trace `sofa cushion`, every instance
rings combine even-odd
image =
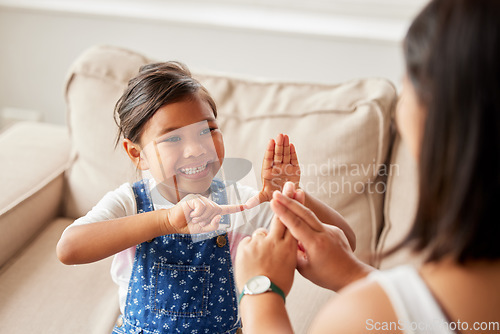
[[[59,219],[50,223],[39,236],[17,256],[11,259],[9,263],[0,272],[0,333],[69,333],[76,334],[93,333],[97,334],[110,333],[113,325],[118,315],[118,299],[116,286],[112,281],[109,274],[110,258],[89,265],[71,266],[65,266],[58,261],[55,251],[55,246],[63,230],[72,221],[68,219]]]
[[[385,200],[384,211],[385,220],[384,224],[377,247],[377,259],[375,264],[382,269],[387,269],[402,264],[412,264],[417,265],[421,262],[422,258],[413,253],[406,247],[388,256],[386,254],[401,242],[409,232],[414,221],[417,205],[418,196],[417,175],[417,168],[415,160],[404,143],[399,135],[395,139],[390,161],[387,185],[387,191]]]
[[[67,117],[73,145],[75,160],[66,174],[68,185],[68,190],[64,206],[65,214],[70,217],[76,218],[87,213],[106,192],[116,188],[127,180],[131,181],[135,179],[135,170],[120,144],[115,150],[115,141],[117,133],[117,128],[113,116],[114,105],[121,95],[129,79],[137,73],[140,66],[151,61],[147,58],[134,52],[112,47],[94,47],[83,53],[73,64],[68,73],[66,87]]]
[[[387,81],[380,79],[366,79],[331,85],[300,83],[253,81],[216,75],[196,74],[198,78],[213,96],[219,107],[218,123],[222,130],[226,145],[226,157],[248,158],[254,166],[255,177],[259,180],[260,168],[267,141],[280,133],[287,133],[296,147],[301,168],[301,187],[340,212],[354,229],[357,239],[357,256],[369,263],[375,250],[375,243],[382,224],[382,206],[385,189],[385,164],[391,140],[391,120],[396,93],[394,87]]]
[[[341,84],[320,84],[277,82],[238,78],[220,74],[208,73],[192,69],[193,73],[211,93],[219,108],[219,125],[225,135],[226,157],[237,157],[249,159],[254,166],[255,178],[259,180],[260,168],[267,141],[281,132],[289,134],[292,141],[296,146],[303,173],[301,184],[303,188],[343,214],[354,229],[358,240],[357,254],[368,263],[375,250],[375,242],[382,226],[382,207],[385,185],[379,171],[386,160],[391,139],[391,120],[396,93],[392,84],[382,79],[370,79],[356,80]],[[88,50],[73,65],[68,75],[67,94],[70,124],[76,156],[76,160],[67,175],[69,190],[66,206],[67,213],[73,217],[84,215],[106,192],[137,176],[135,170],[121,148],[113,149],[116,132],[113,116],[114,105],[124,89],[128,80],[138,72],[140,66],[153,60],[135,52],[108,46],[97,46]]]
[[[383,203],[385,188],[385,167],[392,138],[391,121],[397,93],[392,84],[382,79],[369,79],[355,80],[341,84],[315,84],[282,82],[248,79],[190,69],[213,96],[219,108],[219,124],[225,139],[226,157],[243,158],[252,161],[254,177],[260,183],[260,169],[267,142],[281,132],[289,135],[296,147],[302,170],[301,186],[343,214],[352,226],[357,236],[357,255],[369,263],[375,251],[375,245],[382,226]],[[128,180],[134,180],[139,176],[121,147],[113,149],[117,129],[113,119],[114,105],[126,86],[129,79],[137,73],[141,65],[154,61],[138,53],[109,46],[96,46],[86,51],[73,65],[69,72],[66,90],[69,124],[74,145],[75,161],[66,175],[68,183],[68,193],[65,209],[69,217],[77,217],[85,214],[108,191]],[[331,294],[298,276],[295,285],[286,303],[295,331],[302,332],[309,324],[314,313],[308,311],[319,307]]]
[[[67,129],[61,126],[39,123],[27,123],[18,123],[7,129],[0,137],[0,144],[2,148],[2,153],[5,158],[0,165],[0,173],[2,177],[2,195],[0,199],[0,258],[0,268],[11,257],[15,254],[41,230],[47,222],[54,218],[59,212],[63,189],[63,172],[68,167],[70,147]]]

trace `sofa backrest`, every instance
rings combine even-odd
[[[218,106],[218,123],[224,135],[226,156],[244,158],[252,162],[256,180],[260,180],[260,169],[267,142],[281,132],[289,135],[297,150],[302,170],[301,186],[308,192],[319,198],[343,214],[357,234],[357,254],[367,262],[372,260],[379,234],[382,229],[385,182],[384,164],[388,159],[393,136],[392,122],[397,90],[385,79],[362,79],[339,84],[290,83],[238,78],[225,75],[201,72],[191,69],[195,76],[211,93]],[[66,176],[68,189],[65,206],[65,213],[72,218],[84,215],[108,191],[127,181],[133,181],[139,176],[121,147],[114,148],[117,130],[113,117],[114,106],[130,79],[138,72],[139,67],[154,60],[132,51],[108,46],[91,47],[75,61],[68,74],[66,92],[69,125],[72,137],[75,160]]]
[[[413,223],[417,207],[418,194],[417,177],[417,168],[415,159],[411,154],[399,135],[396,135],[394,142],[388,167],[390,171],[388,174],[387,189],[384,206],[384,224],[377,245],[376,258],[373,263],[381,269],[387,269],[403,263],[417,265],[421,263],[422,259],[422,255],[414,254],[406,244],[396,252],[392,252],[394,248],[399,245],[409,232]],[[387,255],[389,251],[392,255]]]

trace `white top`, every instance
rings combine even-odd
[[[125,183],[115,190],[109,192],[84,216],[74,221],[67,229],[77,225],[81,225],[113,219],[133,215],[137,213],[136,203],[131,183]],[[238,243],[244,237],[251,234],[256,228],[261,227],[269,228],[273,213],[268,202],[266,202],[250,210],[229,215],[231,222],[231,231],[229,235],[230,250],[232,259],[234,259]],[[128,287],[135,255],[135,245],[118,253],[114,257],[111,268],[111,275],[114,282],[118,284],[119,288],[119,295],[120,307],[122,314],[124,311]],[[243,204],[250,198],[259,192],[250,187],[237,184],[237,187],[231,186],[226,188],[228,200],[228,204]],[[150,187],[154,210],[171,208],[175,205],[162,197],[155,187]]]
[[[415,268],[409,265],[405,265],[384,271],[377,271],[373,272],[369,275],[369,279],[373,280],[379,284],[383,289],[391,302],[397,317],[399,319],[397,323],[381,324],[367,321],[367,329],[371,328],[375,330],[377,325],[378,330],[383,329],[382,326],[386,326],[388,330],[401,330],[406,334],[452,334],[455,332],[449,329],[455,325],[448,321],[440,306],[423,280]]]

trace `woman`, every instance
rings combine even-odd
[[[419,163],[419,204],[413,228],[403,244],[411,244],[414,250],[425,255],[426,261],[418,270],[403,266],[384,272],[376,271],[355,258],[340,230],[327,228],[302,204],[303,193],[288,183],[283,194],[275,193],[271,205],[276,215],[270,232],[259,231],[241,242],[236,262],[236,278],[239,289],[252,290],[256,275],[264,275],[285,293],[290,290],[295,266],[306,278],[323,287],[342,291],[317,315],[310,333],[499,333],[500,313],[500,228],[496,205],[499,201],[500,171],[500,0],[436,0],[429,3],[412,23],[404,43],[406,74],[397,111],[397,122],[402,138]],[[246,333],[288,333],[291,329],[282,298],[277,293],[263,293],[241,297],[241,314]],[[299,242],[296,258],[289,256],[297,247],[295,239]]]

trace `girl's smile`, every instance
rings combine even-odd
[[[207,161],[206,162],[199,164],[195,164],[191,166],[188,167],[188,166],[178,169],[177,174],[190,179],[197,179],[201,178],[206,177],[212,169],[216,167],[213,166],[213,162]]]

